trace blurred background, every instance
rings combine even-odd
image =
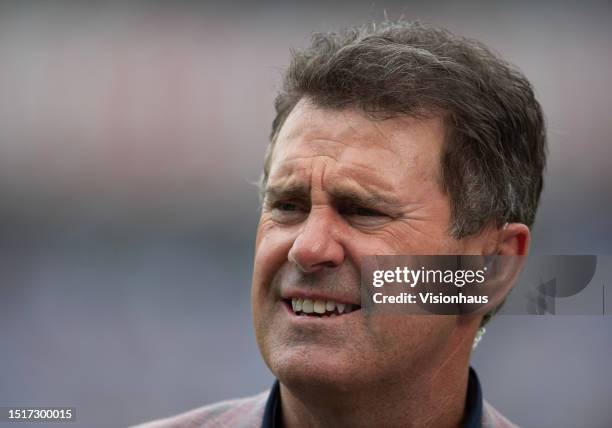
[[[305,46],[312,31],[329,31],[348,24],[400,17],[423,20],[484,41],[524,71],[534,85],[547,117],[550,147],[546,186],[534,233],[534,254],[612,254],[612,136],[610,71],[612,67],[612,8],[608,2],[493,2],[484,0],[475,2],[233,2],[0,2],[0,406],[76,406],[78,427],[119,427],[176,413],[217,400],[253,394],[270,387],[273,379],[259,357],[251,327],[249,292],[258,204],[256,187],[273,112],[272,101],[291,48]],[[492,322],[472,361],[480,375],[486,399],[516,423],[528,427],[612,427],[612,316],[541,317],[503,316]]]

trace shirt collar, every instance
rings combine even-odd
[[[480,383],[476,373],[470,366],[469,371],[464,418],[462,428],[482,428],[482,420],[483,398]],[[263,418],[262,428],[282,428],[282,418],[280,402],[280,389],[278,380],[276,380],[271,390],[266,403]]]
[[[273,385],[266,402],[264,413],[263,417],[262,428],[282,428],[282,419],[280,403],[280,389],[278,380],[276,380]]]

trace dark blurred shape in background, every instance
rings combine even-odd
[[[121,426],[175,413],[212,401],[254,393],[270,386],[272,379],[259,356],[251,328],[249,293],[254,236],[258,213],[256,187],[273,111],[272,102],[282,69],[288,62],[290,48],[306,45],[311,31],[330,31],[349,24],[400,17],[423,20],[484,41],[522,69],[534,85],[548,120],[550,158],[545,191],[535,229],[533,254],[612,254],[612,124],[610,120],[612,52],[611,6],[606,2],[495,3],[481,2],[355,2],[219,4],[188,2],[123,2],[97,6],[84,2],[3,2],[0,11],[0,406],[76,406],[78,423],[70,426],[97,427]],[[612,420],[612,369],[612,317],[535,317],[503,316],[493,322],[475,354],[474,363],[482,378],[485,397],[519,425],[543,427],[609,427]]]

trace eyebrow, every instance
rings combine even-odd
[[[267,185],[264,190],[264,197],[266,201],[270,201],[274,202],[278,200],[285,199],[307,199],[309,196],[310,190],[309,186],[304,185],[300,183],[294,183],[287,185]]]
[[[364,191],[342,187],[332,187],[327,193],[330,195],[335,205],[356,205],[371,209],[382,208],[392,209],[397,208],[400,204],[399,199],[388,196],[384,196],[374,191],[362,190]],[[264,197],[266,202],[271,203],[285,199],[302,200],[306,200],[310,199],[310,186],[300,183],[294,183],[286,185],[267,185],[264,191]]]

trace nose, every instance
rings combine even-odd
[[[288,254],[288,260],[296,265],[299,269],[305,273],[312,273],[326,267],[334,267],[338,266],[343,262],[345,255],[345,250],[337,238],[338,236],[335,215],[329,208],[312,208],[307,219],[295,240]]]

